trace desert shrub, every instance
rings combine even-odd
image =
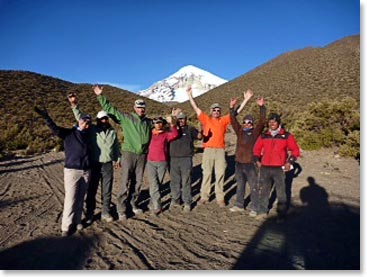
[[[345,156],[359,157],[360,149],[360,141],[359,137],[360,131],[360,121],[359,102],[352,98],[348,97],[340,101],[333,100],[317,103],[312,103],[307,106],[304,111],[300,112],[295,115],[296,120],[291,125],[290,130],[295,136],[302,149],[309,150],[316,150],[325,147],[338,147],[341,154]]]

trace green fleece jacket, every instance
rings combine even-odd
[[[101,163],[112,162],[110,161],[119,162],[120,160],[120,148],[116,131],[111,127],[105,131],[100,128],[96,125],[92,124],[89,131],[90,133],[90,139],[91,157],[92,161],[96,161]],[[77,121],[82,114],[78,106],[74,106],[72,110]]]
[[[131,152],[137,154],[147,154],[151,135],[151,128],[152,124],[151,120],[145,117],[141,119],[135,112],[131,113],[119,112],[116,108],[111,105],[104,95],[98,95],[97,98],[103,110],[112,115],[112,119],[118,124],[120,125],[123,132],[124,137],[124,141],[122,145],[122,151]]]

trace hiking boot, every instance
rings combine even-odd
[[[234,206],[230,208],[229,211],[232,212],[243,212],[244,210],[244,209],[237,206]]]
[[[252,210],[251,210],[249,214],[250,217],[256,217],[258,215],[256,211]]]
[[[127,218],[126,214],[118,214],[118,220],[123,222],[127,220]]]
[[[68,237],[70,235],[69,232],[70,231],[62,231],[61,234],[62,237]]]
[[[172,209],[177,208],[181,206],[178,202],[173,201],[173,202],[170,203],[169,209]]]
[[[204,205],[208,203],[208,200],[206,199],[200,199],[198,203],[200,205]]]
[[[217,203],[218,204],[220,208],[225,208],[226,206],[226,205],[224,200],[218,200]]]
[[[191,212],[191,205],[187,204],[185,204],[183,210],[184,213],[188,213]]]
[[[267,213],[263,213],[261,214],[257,214],[255,217],[256,220],[263,220],[267,219],[268,215]]]
[[[160,208],[158,209],[154,209],[153,212],[154,215],[157,216],[162,213],[162,209]]]
[[[76,230],[79,231],[83,230],[84,229],[83,225],[79,223],[79,224],[76,225]]]
[[[143,210],[138,208],[133,208],[132,210],[135,215],[138,215],[143,213]]]
[[[113,217],[109,214],[102,214],[101,216],[101,220],[104,221],[108,223],[113,221]]]

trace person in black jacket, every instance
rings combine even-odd
[[[88,145],[88,133],[87,131],[91,123],[91,117],[88,115],[82,115],[76,125],[71,128],[63,128],[56,125],[49,116],[47,110],[42,110],[35,106],[35,111],[46,120],[46,124],[54,134],[64,140],[65,157],[64,170],[64,184],[65,194],[62,221],[61,226],[62,236],[68,236],[76,229],[79,231],[83,229],[83,225],[81,224],[81,220],[85,195],[87,190],[90,176],[90,151]]]

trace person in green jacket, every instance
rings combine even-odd
[[[108,112],[102,111],[98,112],[96,120],[97,124],[92,124],[90,130],[89,135],[91,154],[91,177],[87,193],[86,202],[86,223],[91,224],[94,218],[94,214],[96,207],[96,196],[99,184],[100,181],[101,183],[102,207],[101,220],[108,222],[112,222],[113,218],[110,212],[110,208],[112,196],[113,174],[113,170],[121,167],[120,160],[120,148],[116,131],[112,127],[109,122]],[[76,94],[74,93],[68,95],[68,99],[75,117],[78,121],[82,113],[78,105]]]
[[[151,136],[152,120],[146,117],[145,113],[146,109],[145,101],[140,99],[136,100],[134,104],[134,112],[130,113],[122,112],[119,111],[113,106],[109,102],[102,93],[104,88],[96,84],[93,89],[103,110],[110,114],[115,122],[120,125],[124,135],[124,141],[121,148],[122,152],[121,158],[122,162],[122,182],[120,185],[117,196],[117,210],[119,215],[119,219],[123,221],[127,219],[126,213],[127,209],[128,199],[130,199],[130,204],[132,211],[135,215],[140,214],[144,211],[137,206],[137,200],[141,190],[143,182],[143,176],[146,163],[149,144]]]

